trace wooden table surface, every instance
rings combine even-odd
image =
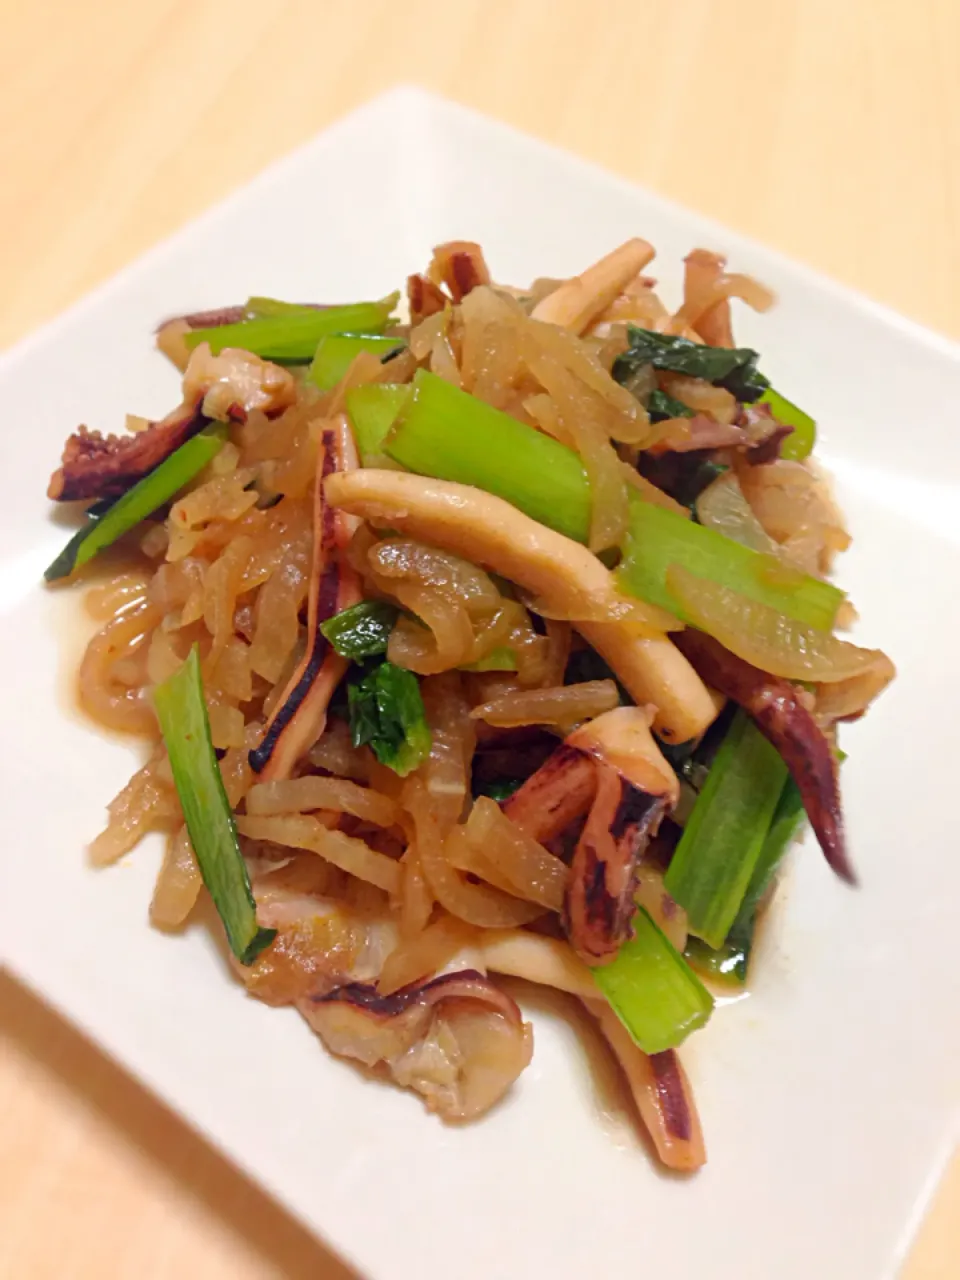
[[[0,346],[8,345],[329,122],[396,81],[416,81],[601,163],[805,261],[941,331],[960,339],[960,3],[956,0],[552,0],[304,0],[304,4],[237,0],[0,0]],[[0,977],[0,1277],[16,1280],[310,1277],[321,1280],[348,1275],[308,1234],[112,1063],[11,980]],[[904,1280],[943,1280],[960,1275],[960,1164],[955,1160],[903,1273]]]

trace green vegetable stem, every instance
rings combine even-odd
[[[577,454],[545,434],[492,407],[429,372],[420,369],[413,380],[413,393],[383,444],[387,455],[413,472],[479,487],[512,503],[534,519],[583,543],[587,540],[590,516],[590,492],[586,474]]]
[[[203,342],[208,342],[214,355],[229,347],[239,348],[270,359],[307,362],[312,359],[322,338],[333,334],[382,332],[400,295],[396,293],[378,302],[363,302],[319,309],[302,308],[296,311],[270,315],[215,327],[195,329],[186,335],[184,340],[191,349]]]
[[[594,979],[637,1045],[646,1053],[657,1053],[677,1046],[692,1032],[707,1023],[715,1001],[646,911],[640,907],[633,921],[634,937],[623,945],[612,963],[592,969]]]
[[[404,404],[411,394],[411,387],[407,385],[372,383],[353,388],[346,393],[345,401],[346,409],[352,425],[358,449],[364,466],[376,465],[382,461],[384,441]]]
[[[804,825],[805,814],[800,794],[792,778],[788,777],[786,781],[739,910],[722,947],[715,951],[697,938],[691,938],[685,955],[691,964],[710,978],[741,985],[745,982],[756,929],[758,913],[784,855],[798,837]]]
[[[783,565],[779,560],[753,550],[665,508],[642,502],[631,504],[629,532],[617,576],[623,590],[664,608],[686,621],[682,607],[666,585],[667,571],[674,563],[699,576],[735,590],[804,624],[829,631],[845,594],[833,585]]]
[[[207,427],[178,448],[118,499],[92,517],[88,515],[87,523],[73,536],[58,556],[45,571],[45,580],[51,581],[65,577],[91,560],[97,553],[113,543],[166,503],[203,469],[222,447],[227,438],[227,427],[221,423]]]
[[[224,927],[231,950],[241,963],[248,966],[273,939],[277,931],[257,926],[254,900],[233,817],[211,741],[197,646],[193,646],[187,660],[176,672],[154,690],[154,703],[180,803],[199,869]]]
[[[690,815],[663,882],[667,892],[687,911],[690,930],[716,950],[723,946],[743,904],[758,864],[787,778],[787,767],[744,710],[738,710],[719,750]]]
[[[320,340],[307,375],[308,380],[323,391],[330,390],[339,383],[358,354],[362,352],[369,352],[381,358],[402,348],[405,344],[401,339],[374,334],[330,334]]]

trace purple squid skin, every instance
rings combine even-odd
[[[580,957],[590,965],[609,963],[614,959],[623,943],[632,936],[631,924],[636,911],[634,899],[637,867],[650,838],[656,831],[669,806],[665,797],[644,792],[619,776],[614,775],[609,779],[616,791],[616,803],[597,825],[592,811],[575,850],[564,902],[563,921],[568,937]]]
[[[760,730],[781,755],[799,790],[812,827],[829,865],[842,880],[854,885],[858,882],[846,849],[837,764],[831,744],[809,710],[801,703],[799,690],[787,680],[773,676],[737,657],[709,636],[688,628],[672,638],[706,683],[737,703],[752,717]]]

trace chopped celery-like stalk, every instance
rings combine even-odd
[[[517,660],[515,650],[508,646],[496,646],[485,656],[474,662],[465,665],[460,669],[469,671],[482,672],[498,671],[513,672],[517,671]]]
[[[583,543],[588,533],[591,501],[589,484],[579,456],[562,444],[460,390],[423,369],[414,378],[413,391],[382,445],[388,456],[414,472],[478,487],[505,499],[536,520]],[[676,564],[767,605],[806,625],[829,631],[845,595],[839,589],[658,506],[644,502],[631,493],[630,529],[618,578],[623,589],[684,618],[683,609],[665,582],[670,565]]]
[[[380,301],[356,303],[316,310],[307,308],[305,314],[289,313],[213,327],[196,329],[185,335],[184,342],[191,349],[203,342],[208,342],[214,355],[229,347],[243,349],[266,358],[308,362],[312,359],[321,339],[332,334],[364,332],[375,333],[383,330],[398,299],[398,293]]]
[[[801,460],[809,456],[813,449],[816,439],[816,423],[810,416],[771,387],[761,395],[760,402],[768,405],[775,419],[782,424],[793,428],[792,433],[781,442],[780,455],[783,459]]]
[[[775,872],[791,844],[797,839],[805,820],[805,812],[801,795],[792,777],[788,776],[785,781],[767,833],[731,932],[742,935],[755,918],[757,910],[771,885]]]
[[[581,542],[586,541],[591,507],[590,485],[578,455],[567,447],[422,369],[415,377],[412,394],[382,445],[388,456],[414,472],[478,487],[501,497],[545,525]],[[663,508],[644,502],[631,492],[630,510],[631,528],[618,576],[622,588],[683,618],[682,608],[665,583],[670,564],[680,564],[703,577],[737,590],[805,624],[828,630],[845,595],[837,587],[807,575]]]
[[[346,409],[352,425],[362,464],[366,466],[374,465],[382,458],[384,440],[394,423],[401,408],[411,393],[410,385],[386,384],[367,384],[348,390],[345,399]]]
[[[195,644],[183,666],[154,690],[154,703],[187,829],[201,875],[224,926],[231,949],[241,963],[248,966],[275,937],[276,930],[258,927],[249,877],[237,837],[235,824],[211,741],[209,722],[204,696],[198,650]]]
[[[830,631],[845,595],[839,588],[783,564],[775,558],[752,549],[662,507],[643,502],[633,502],[630,509],[630,524],[622,563],[616,573],[623,589],[663,608],[687,622],[684,610],[667,585],[667,571],[674,563],[699,576],[736,591],[811,627]]]
[[[259,296],[251,296],[247,301],[244,308],[246,316],[251,319],[315,314],[320,308],[285,301],[269,297]]]
[[[583,543],[587,540],[590,518],[590,489],[583,466],[576,453],[545,434],[496,409],[423,369],[414,377],[413,393],[385,442],[385,453],[408,469],[432,477],[472,485],[505,499],[539,522]]]
[[[209,426],[182,445],[98,515],[88,518],[87,522],[70,540],[58,556],[45,571],[44,577],[48,582],[65,577],[91,560],[100,551],[113,543],[168,501],[206,465],[222,447],[227,438],[227,428],[223,423]]]
[[[738,914],[759,859],[787,777],[787,769],[778,753],[743,710],[738,710],[712,765],[666,873],[663,887],[687,912],[690,930],[717,950],[723,945]]]
[[[336,386],[346,373],[350,365],[359,353],[366,351],[381,357],[405,345],[402,339],[370,334],[331,334],[321,339],[307,374],[307,379],[321,390],[326,391]]]
[[[758,910],[769,889],[775,873],[790,845],[797,839],[804,822],[805,814],[799,791],[791,777],[787,777],[768,831],[739,909],[722,947],[715,950],[696,937],[691,937],[685,955],[694,968],[715,981],[741,985],[745,982],[755,934]]]
[[[646,1053],[658,1053],[677,1046],[692,1032],[706,1024],[715,1003],[706,989],[645,910],[640,907],[633,921],[634,937],[623,944],[613,962],[592,970],[595,981],[638,1046]]]

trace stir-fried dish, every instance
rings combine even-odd
[[[82,705],[102,725],[143,736],[150,757],[109,806],[109,824],[91,847],[95,864],[115,862],[153,830],[167,835],[150,917],[161,928],[182,926],[205,891],[219,914],[237,973],[251,994],[273,1005],[294,1004],[330,1051],[388,1074],[446,1120],[471,1120],[498,1102],[532,1058],[533,1034],[502,975],[554,987],[581,1001],[614,1052],[662,1162],[689,1171],[706,1159],[699,1120],[677,1047],[712,1016],[718,984],[744,984],[758,921],[784,854],[807,821],[836,875],[854,881],[840,805],[837,722],[858,718],[895,674],[888,657],[837,636],[856,615],[826,573],[850,540],[824,477],[813,463],[814,421],[770,385],[753,350],[734,345],[731,298],[765,311],[771,293],[704,249],[686,258],[682,305],[669,311],[647,272],[655,251],[635,238],[569,280],[538,279],[527,289],[494,284],[479,245],[452,241],[407,282],[408,318],[398,319],[399,296],[335,306],[264,299],[163,323],[157,346],[182,372],[182,403],[160,422],[130,418],[121,437],[80,429],[69,438],[48,496],[88,504],[82,526],[45,576],[65,580],[121,539],[87,600],[103,624],[85,651],[78,678]]]

